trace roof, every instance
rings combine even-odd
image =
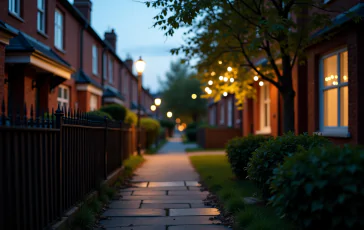
[[[8,25],[4,23],[7,28],[7,29],[11,29],[10,31],[14,32],[18,35],[17,36],[11,39],[8,46],[6,46],[6,52],[37,52],[50,59],[68,68],[71,68],[71,65],[59,56],[49,47],[26,34],[22,32],[18,31],[17,32],[12,28]]]
[[[9,34],[14,35],[16,35],[16,33],[15,33],[9,29],[7,27],[5,23],[0,20],[0,30],[4,31]]]
[[[76,83],[83,84],[91,84],[101,89],[102,89],[102,85],[96,81],[94,80],[85,73],[84,72],[83,70],[80,70],[75,73],[75,75]]]
[[[122,96],[118,90],[112,87],[106,85],[104,88],[104,92],[103,96],[106,97],[113,97],[118,98],[122,100],[125,100],[125,97],[123,95]]]

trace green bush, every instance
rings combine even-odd
[[[88,118],[90,120],[104,120],[105,116],[106,117],[110,120],[114,120],[113,119],[110,114],[109,114],[105,112],[101,111],[97,110],[99,111],[93,111],[87,112]]]
[[[326,229],[364,229],[364,221],[363,217],[364,211],[364,151],[362,148],[349,146],[340,147],[331,145],[332,146],[318,147],[308,150],[302,149],[292,157],[286,159],[284,163],[275,169],[271,184],[272,196],[270,202],[279,215],[284,215],[304,229],[321,229],[322,226]]]
[[[328,139],[321,136],[314,135],[312,136],[305,134],[300,135],[296,136],[290,132],[281,136],[267,140],[267,141],[261,144],[261,146],[254,151],[250,160],[248,166],[247,170],[249,179],[255,181],[257,185],[261,190],[263,199],[267,199],[270,197],[269,184],[269,179],[273,176],[273,171],[278,165],[278,164],[282,163],[285,157],[293,155],[297,151],[300,146],[305,149],[309,149],[313,147],[325,145],[329,143]]]
[[[188,140],[188,141],[192,142],[196,142],[197,138],[197,129],[186,129],[185,133]]]
[[[160,124],[158,120],[150,118],[142,118],[140,121],[141,127],[146,130],[147,140],[147,144],[146,148],[150,148],[158,136],[159,134]]]
[[[196,130],[198,127],[198,123],[194,122],[193,122],[189,124],[188,124],[186,128],[186,130]]]
[[[235,138],[229,141],[226,148],[228,159],[230,163],[233,173],[240,179],[244,179],[247,177],[247,173],[246,169],[250,158],[251,158],[252,154],[260,145],[260,144],[268,139],[267,137],[256,135],[258,136],[252,135],[247,136]]]
[[[106,112],[106,113],[110,114],[113,119],[117,121],[124,121],[126,116],[127,110],[124,106],[116,104],[110,104],[112,105],[107,105],[100,108],[100,111]]]
[[[137,123],[137,114],[136,114],[130,110],[128,109],[127,108],[126,117],[125,115],[124,123],[131,125],[136,125]]]
[[[173,129],[175,125],[175,122],[174,122],[170,120],[160,120],[160,123],[161,127],[167,128],[169,129]]]

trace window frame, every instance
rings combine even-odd
[[[55,14],[54,20],[55,18],[54,25],[54,46],[58,49],[63,51],[64,49],[64,15],[62,11],[57,8],[56,7],[54,16]],[[57,14],[61,16],[61,25],[57,24],[58,20],[57,18]],[[61,32],[60,39],[61,39],[60,41],[61,44],[57,44],[60,42],[57,40],[58,39],[57,32],[61,31],[59,32]]]
[[[348,51],[347,47],[340,49],[320,57],[319,66],[319,129],[322,135],[333,136],[339,136],[346,137],[350,136],[348,129],[348,126],[340,126],[341,118],[341,110],[340,112],[341,106],[340,96],[341,94],[340,89],[343,87],[349,87],[348,82],[350,78],[349,73],[348,74],[348,81],[343,83],[341,81],[341,62],[340,64],[341,59],[340,54]],[[337,111],[337,126],[324,126],[324,91],[328,90],[331,89],[337,89],[337,102],[338,106]],[[337,56],[337,65],[338,85],[330,86],[324,86],[324,60],[333,56]],[[350,110],[347,112],[350,113]],[[349,57],[349,52],[348,55]]]
[[[61,97],[59,97],[59,92],[57,92],[57,102],[58,104],[61,103],[60,106],[63,110],[64,106],[64,104],[67,104],[66,108],[69,108],[70,102],[70,87],[68,87],[64,85],[59,85],[58,88],[58,90],[62,89]],[[67,97],[68,95],[67,99],[65,99],[64,95],[65,97],[64,90],[66,89],[68,93]]]
[[[8,0],[8,11],[13,14],[19,17],[21,16],[21,8],[20,3],[21,5],[21,0]]]
[[[114,71],[113,70],[114,66],[113,59],[112,57],[109,57],[108,68],[108,82],[111,84],[113,84]]]
[[[97,95],[93,94],[91,94],[90,97],[89,105],[90,107],[90,111],[94,111],[98,109],[98,100]],[[94,98],[94,100],[91,99]],[[96,105],[93,105],[94,104]]]
[[[38,32],[40,32],[45,34],[46,32],[46,0],[37,0],[37,28]],[[43,5],[42,7],[44,8],[40,9],[39,7],[39,1],[42,1]],[[40,25],[39,18],[38,14],[39,15],[41,15],[42,19],[42,25]],[[42,28],[38,27],[41,26]]]
[[[96,45],[94,44],[93,43],[92,50],[92,70],[93,74],[97,76],[98,74],[98,49]]]
[[[271,122],[270,111],[271,107],[270,92],[270,85],[268,82],[264,82],[264,85],[260,87],[259,108],[259,124],[260,128],[257,132],[256,130],[256,134],[270,134],[271,132]],[[265,87],[267,89],[267,93],[268,97],[266,99],[264,96]],[[265,106],[266,104],[267,106],[267,116],[266,118],[264,112]],[[267,118],[267,126],[265,126],[265,121]]]

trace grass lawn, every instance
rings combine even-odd
[[[186,150],[184,151],[189,152],[195,152],[210,151],[225,151],[225,149],[214,148],[206,149],[201,147],[198,147],[194,148],[186,148]]]
[[[218,195],[219,199],[223,204],[225,211],[233,213],[235,217],[235,225],[234,229],[255,230],[289,230],[294,229],[291,224],[281,219],[275,215],[274,211],[271,207],[254,205],[244,205],[243,200],[244,197],[252,197],[254,196],[259,198],[259,191],[251,181],[241,181],[237,180],[231,170],[226,156],[220,155],[211,155],[207,156],[190,156],[191,162],[201,177],[201,179],[211,192]]]
[[[134,170],[142,164],[145,160],[142,156],[130,156],[128,159],[123,162],[124,166],[123,179],[128,178],[132,176]]]

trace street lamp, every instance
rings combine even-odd
[[[197,97],[197,95],[196,94],[192,94],[191,97],[191,98],[195,100]]]
[[[140,109],[141,105],[141,99],[142,81],[142,75],[145,69],[145,67],[146,63],[143,61],[141,57],[139,59],[135,64],[138,75],[138,92],[137,90],[138,96],[138,110],[137,117],[138,115],[137,126],[137,154],[140,155],[141,155],[141,132],[140,127],[141,113]]]
[[[160,98],[156,98],[155,100],[155,104],[156,106],[160,106],[161,104],[161,99]]]
[[[156,105],[151,105],[150,109],[152,109],[150,110],[154,112],[156,109]]]
[[[172,112],[168,111],[167,113],[167,117],[170,118],[173,116]]]

